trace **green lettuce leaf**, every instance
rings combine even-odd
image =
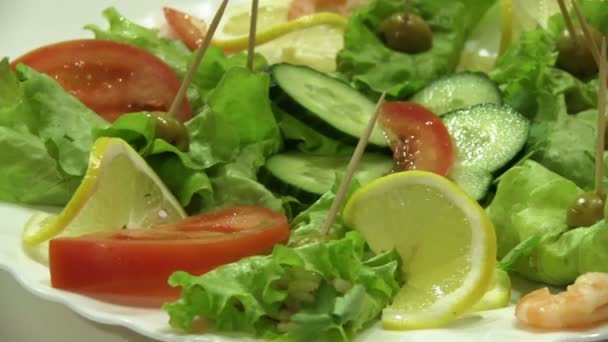
[[[527,278],[553,285],[565,285],[571,283],[581,274],[592,271],[608,272],[608,252],[602,245],[608,242],[608,222],[602,220],[593,226],[570,229],[566,223],[567,210],[576,197],[584,192],[572,182],[545,168],[536,162],[528,160],[506,172],[499,183],[495,198],[487,209],[496,229],[498,248],[498,256],[502,257],[525,240],[535,238],[540,240],[535,248],[528,248],[511,268]]]
[[[565,24],[562,16],[558,14],[550,19],[547,28],[538,27],[537,29],[523,33],[517,42],[510,47],[497,61],[495,69],[491,73],[492,78],[498,83],[505,96],[505,101],[531,120],[536,121],[538,112],[543,110],[537,100],[538,97],[565,94],[568,113],[577,113],[595,107],[597,96],[597,78],[589,80],[580,80],[567,72],[555,67],[555,63],[557,59],[557,44],[561,35],[565,30]],[[581,0],[579,3],[585,16],[591,25],[597,28],[605,34],[608,34],[608,12],[602,0]]]
[[[330,239],[337,239],[343,236],[348,229],[343,223],[342,218],[342,211],[349,198],[356,190],[360,188],[360,184],[354,179],[349,186],[346,193],[346,200],[344,200],[342,206],[339,210],[336,218],[328,234],[324,236],[322,229],[327,219],[329,210],[335,198],[342,181],[342,175],[338,174],[331,190],[327,192],[305,210],[299,213],[289,224],[293,227],[288,244],[288,245],[293,246],[303,245],[321,240]]]
[[[606,10],[606,6],[605,1],[601,0],[580,0],[579,3],[586,18],[589,24],[597,29],[605,35],[608,35],[608,10]]]
[[[257,181],[257,174],[260,168],[264,165],[266,160],[272,153],[275,142],[271,140],[248,145],[241,149],[235,160],[229,163],[221,165],[211,171],[210,175],[213,186],[216,205],[222,207],[240,204],[255,204],[265,206],[276,210],[281,211],[283,207],[283,201],[275,195],[261,183]]]
[[[275,115],[278,117],[280,130],[287,144],[295,145],[296,149],[306,153],[317,155],[352,155],[354,149],[353,147],[327,137],[302,122],[293,116],[274,106]]]
[[[162,140],[155,138],[153,121],[141,112],[124,115],[108,127],[95,131],[96,136],[110,136],[119,137],[127,141],[143,156],[178,199],[188,212],[195,213],[238,204],[256,204],[280,210],[283,202],[257,181],[257,172],[269,156],[277,152],[282,144],[279,128],[272,111],[268,97],[270,82],[268,75],[261,73],[253,74],[243,68],[235,67],[225,73],[215,89],[209,92],[208,104],[201,113],[185,124],[190,137],[190,148],[188,152],[183,152]],[[234,96],[235,92],[240,93],[238,97]]]
[[[277,197],[262,184],[257,181],[257,175],[259,168],[265,164],[266,159],[279,150],[282,146],[282,140],[279,128],[274,116],[269,98],[270,76],[262,73],[252,74],[241,68],[232,68],[209,97],[209,107],[212,112],[223,113],[222,117],[232,127],[238,138],[241,149],[232,161],[219,166],[212,171],[211,180],[214,186],[216,203],[222,206],[226,206],[238,204],[259,204],[278,210],[282,208],[283,201]]]
[[[538,107],[536,100],[544,82],[546,73],[555,63],[557,56],[555,52],[557,39],[556,32],[540,29],[522,33],[517,44],[511,47],[497,60],[495,69],[491,73],[492,79],[498,83],[504,95],[504,101],[528,118],[534,120]]]
[[[493,79],[498,82],[505,95],[505,101],[517,109],[531,120],[531,126],[525,154],[527,158],[531,158],[556,173],[572,181],[585,190],[591,189],[594,185],[595,146],[597,106],[597,78],[589,80],[580,80],[569,73],[554,66],[557,56],[557,42],[561,34],[565,29],[563,19],[558,15],[550,19],[548,29],[539,28],[523,34],[518,42],[514,45],[498,60],[497,67],[492,74]],[[586,15],[590,15],[594,8],[595,0],[583,0],[581,4]]]
[[[31,204],[62,205],[67,202],[78,185],[87,168],[89,152],[93,144],[91,133],[93,129],[107,125],[106,122],[71,95],[64,91],[62,87],[51,78],[23,65],[19,65],[16,72],[12,71],[6,58],[0,62],[0,150],[0,200]]]
[[[515,270],[514,266],[519,259],[519,258],[528,253],[540,245],[540,238],[536,235],[534,235],[522,241],[511,250],[497,263],[497,267],[505,271],[513,271]]]
[[[181,286],[183,290],[180,300],[165,305],[164,309],[169,313],[171,326],[186,331],[192,330],[194,320],[201,318],[210,321],[212,332],[240,332],[278,341],[349,341],[358,332],[375,320],[399,288],[401,282],[398,253],[391,251],[375,256],[368,249],[361,234],[344,228],[340,214],[327,237],[320,234],[339,183],[338,179],[333,188],[291,222],[292,234],[287,246],[276,245],[271,255],[248,257],[234,263],[221,266],[201,276],[190,275],[183,272],[174,272],[169,281],[174,286]],[[354,181],[347,196],[359,187]]]
[[[552,171],[572,181],[585,190],[590,190],[594,188],[595,180],[595,155],[597,124],[597,110],[590,110],[574,115],[564,115],[548,126],[544,135],[535,148],[535,152],[531,157]],[[604,178],[604,183],[607,184],[608,179]]]
[[[377,29],[384,18],[404,9],[405,0],[375,0],[368,6],[356,12],[351,18],[345,31],[344,47],[337,56],[338,70],[351,78],[357,86],[379,92],[387,91],[391,95],[398,98],[404,98],[414,93],[436,78],[454,70],[456,66],[467,35],[483,14],[492,4],[493,0],[469,0],[445,1],[437,0],[413,1],[414,13],[426,20],[433,32],[433,46],[430,50],[417,54],[407,54],[392,50],[385,45],[377,33]]]
[[[169,280],[171,285],[183,287],[182,298],[164,306],[170,317],[170,323],[174,328],[189,331],[195,318],[202,317],[210,321],[214,332],[242,332],[274,340],[285,341],[348,341],[359,331],[378,316],[399,288],[397,279],[398,267],[398,255],[394,252],[388,252],[369,259],[364,258],[365,242],[358,232],[350,232],[344,238],[327,242],[318,242],[294,248],[277,245],[270,256],[255,256],[222,266],[202,276],[194,276],[181,272],[174,273]]]

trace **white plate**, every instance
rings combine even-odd
[[[250,340],[245,337],[234,337],[210,335],[201,336],[181,335],[172,331],[167,324],[168,317],[163,311],[114,305],[83,296],[55,289],[50,286],[48,268],[25,256],[20,243],[20,229],[34,209],[0,202],[0,270],[5,269],[12,277],[0,273],[0,341],[142,341],[148,338],[166,341],[217,341]],[[121,1],[115,0],[98,0],[85,3],[77,0],[42,1],[34,0],[0,1],[0,41],[2,45],[2,54],[14,58],[38,46],[65,39],[89,37],[90,33],[81,29],[83,25],[90,23],[105,25],[100,11],[109,6],[114,6],[127,17],[145,25],[153,26],[162,21],[161,7],[167,4],[188,11],[209,20],[218,4],[217,0],[188,1],[138,0]],[[589,341],[608,340],[608,326],[586,331],[541,333],[524,329],[516,325],[513,315],[513,306],[463,318],[443,328],[405,332],[384,331],[376,325],[360,335],[358,341],[436,341],[443,340],[468,342],[483,341]],[[21,287],[27,290],[31,294],[24,294]]]

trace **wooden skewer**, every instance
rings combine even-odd
[[[411,15],[413,7],[412,1],[413,0],[406,0],[405,9],[406,18],[410,13]]]
[[[576,14],[586,39],[587,47],[591,52],[594,59],[599,68],[600,61],[600,57],[599,48],[596,43],[591,33],[590,28],[585,18],[582,14],[582,12],[576,0],[571,0]]]
[[[328,235],[337,215],[339,208],[340,208],[357,167],[360,161],[380,113],[386,96],[386,92],[384,92],[376,105],[375,111],[370,119],[365,131],[360,138],[346,170],[344,177],[331,206],[324,226],[322,230],[322,235]]]
[[[558,0],[559,7],[566,24],[567,29],[577,45],[583,47],[581,46],[585,46],[579,42],[579,37],[576,30],[569,13],[565,3],[564,0]]]
[[[598,104],[597,141],[595,167],[596,165],[595,176],[595,191],[597,195],[602,196],[604,195],[603,181],[604,177],[604,160],[603,160],[605,144],[606,114],[606,97],[607,79],[606,46],[606,37],[602,38],[600,58],[602,62],[598,65],[599,71],[599,79]]]
[[[202,59],[211,42],[213,36],[223,15],[228,2],[228,0],[223,0],[216,13],[209,27],[209,29],[201,45],[198,49],[194,60],[182,82],[177,94],[169,110],[169,114],[175,116],[181,106],[181,105],[186,94],[187,90]]]
[[[258,0],[253,0],[252,2],[251,15],[249,36],[248,47],[248,52],[247,67],[252,73],[253,71],[254,54],[257,26],[257,21],[259,5],[258,4]]]

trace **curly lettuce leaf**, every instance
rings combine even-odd
[[[11,69],[7,59],[0,61],[0,150],[0,200],[22,203],[52,205],[63,205],[67,202],[77,187],[86,170],[90,151],[93,144],[91,133],[93,129],[107,125],[107,123],[66,91],[51,78],[24,65],[18,65],[16,72]]]
[[[256,144],[251,144],[241,149],[234,161],[219,166],[210,172],[211,181],[213,185],[216,205],[221,207],[242,204],[255,204],[265,206],[280,211],[283,207],[283,200],[275,195],[261,183],[257,181],[257,174],[260,168],[264,165],[267,158],[272,154],[274,141],[263,141]]]
[[[556,32],[539,29],[523,33],[518,42],[510,48],[497,60],[495,69],[491,73],[492,79],[498,83],[504,95],[504,101],[528,118],[533,120],[538,108],[536,99],[549,69],[554,65],[557,58],[555,51],[557,38]]]
[[[404,98],[414,93],[436,78],[454,70],[456,66],[467,35],[482,15],[492,4],[494,0],[471,0],[445,1],[437,0],[413,1],[413,11],[427,21],[433,31],[433,46],[430,50],[416,54],[406,54],[391,49],[386,46],[377,33],[378,28],[383,19],[404,9],[405,0],[375,0],[368,6],[354,13],[345,29],[344,48],[339,53],[337,59],[338,70],[351,78],[357,86],[377,92],[385,91],[394,97]]]
[[[164,309],[169,313],[171,325],[176,329],[190,331],[195,320],[202,318],[208,321],[213,332],[240,332],[278,341],[348,341],[377,318],[399,288],[401,282],[398,253],[392,251],[374,256],[367,247],[363,238],[358,232],[346,230],[339,214],[328,238],[320,233],[340,181],[336,181],[335,186],[305,211],[301,213],[291,222],[292,233],[288,246],[276,245],[271,255],[250,257],[218,268],[201,276],[190,275],[183,272],[175,272],[170,279],[170,284],[183,287],[181,300],[164,305]],[[358,186],[355,181],[349,190],[350,195]]]
[[[334,201],[339,188],[342,182],[342,175],[338,174],[331,190],[327,192],[305,210],[299,213],[290,223],[293,228],[288,244],[291,246],[297,246],[321,240],[330,239],[336,239],[342,237],[348,229],[343,223],[342,218],[342,211],[349,198],[356,190],[360,188],[360,185],[356,179],[352,181],[346,193],[346,200],[344,200],[342,206],[339,210],[336,218],[327,236],[321,231],[327,218],[331,206]]]
[[[608,240],[608,223],[604,219],[593,226],[570,229],[566,223],[567,210],[576,197],[584,192],[570,180],[564,178],[533,161],[528,160],[506,172],[499,183],[495,198],[487,209],[496,229],[498,248],[498,256],[501,257],[527,239],[539,239],[537,246],[524,252],[511,269],[527,278],[553,285],[565,285],[571,283],[581,274],[592,271],[608,272],[608,251],[603,246]]]
[[[557,58],[557,46],[560,35],[566,30],[562,15],[557,14],[549,20],[547,28],[538,27],[537,29],[523,33],[517,42],[510,47],[497,61],[495,69],[491,73],[492,78],[498,83],[505,96],[505,101],[533,121],[542,121],[537,116],[538,112],[543,110],[537,100],[538,97],[564,94],[566,97],[567,113],[576,113],[586,110],[595,106],[597,97],[597,78],[589,80],[581,80],[555,66]],[[602,0],[581,0],[579,3],[585,16],[591,25],[595,27],[605,34],[608,34],[608,12]]]
[[[213,332],[242,332],[269,339],[281,341],[348,341],[359,331],[378,316],[398,289],[398,255],[394,252],[388,252],[369,259],[364,258],[365,242],[358,232],[350,232],[344,238],[327,242],[318,242],[294,248],[277,245],[270,256],[255,256],[222,266],[201,276],[195,276],[182,272],[175,272],[169,280],[171,285],[183,287],[182,298],[164,306],[170,317],[170,323],[174,328],[189,331],[195,318],[202,317],[210,322]]]

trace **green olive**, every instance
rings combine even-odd
[[[587,227],[591,226],[604,218],[604,207],[606,196],[601,196],[594,192],[587,192],[576,198],[574,202],[570,206],[567,213],[567,224],[571,227]]]
[[[154,118],[155,130],[155,134],[156,138],[162,139],[175,146],[182,151],[189,151],[189,134],[183,123],[173,116],[166,112],[156,111],[146,113],[147,117]]]
[[[576,39],[567,31],[561,36],[558,45],[558,57],[556,63],[558,67],[580,78],[587,78],[593,76],[598,72],[598,68],[591,52],[587,46],[585,35],[579,30],[577,33]],[[601,46],[602,34],[597,30],[590,26],[591,35],[597,46]]]
[[[380,26],[380,31],[388,47],[395,50],[407,53],[419,53],[429,50],[432,46],[432,32],[428,24],[419,16],[409,13],[398,13],[392,15],[384,20]]]

